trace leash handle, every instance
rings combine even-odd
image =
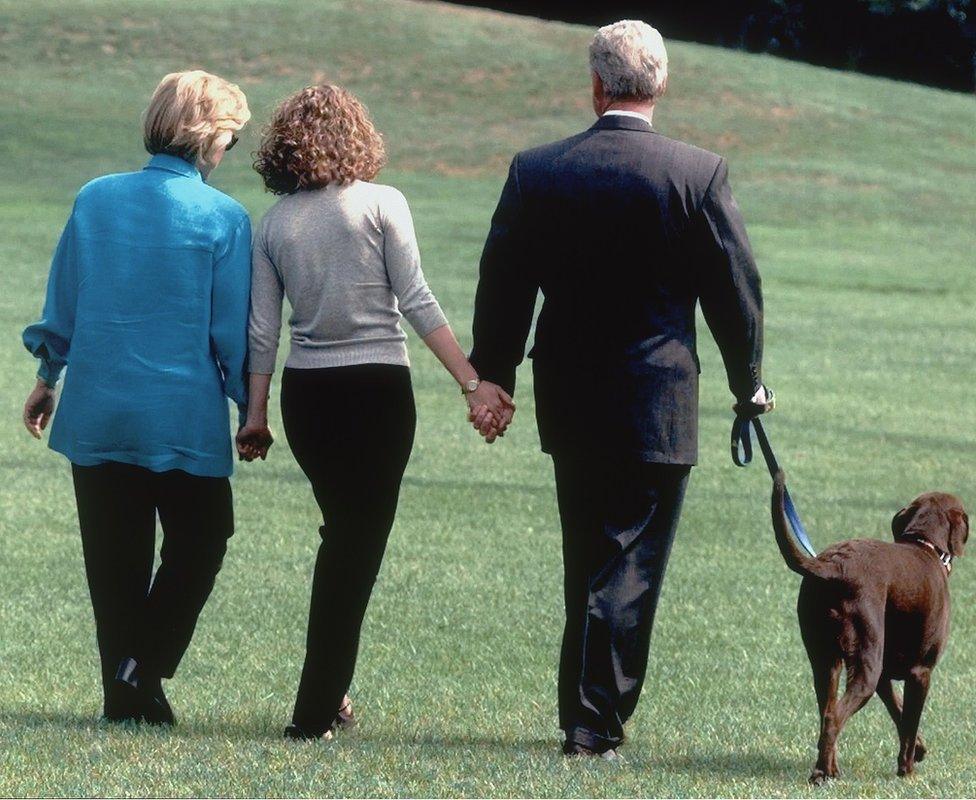
[[[731,437],[731,450],[732,458],[737,467],[746,467],[753,459],[752,434],[754,432],[771,477],[775,477],[780,468],[761,420],[757,417],[745,417],[737,416],[734,420]],[[812,557],[816,557],[816,552],[811,543],[787,488],[784,497],[784,509],[794,536],[804,550]]]
[[[731,440],[731,452],[734,463],[740,467],[744,467],[751,463],[753,457],[752,436],[753,429],[771,476],[774,477],[780,467],[770,444],[761,420],[757,417],[745,417],[737,416],[733,424]]]

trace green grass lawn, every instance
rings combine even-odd
[[[702,446],[663,594],[644,697],[630,726],[625,765],[567,763],[557,752],[555,670],[561,626],[559,535],[550,463],[538,450],[528,370],[521,371],[516,424],[504,440],[488,449],[469,428],[455,387],[415,337],[410,340],[420,424],[389,552],[369,610],[354,691],[361,727],[331,744],[295,745],[280,740],[298,680],[318,520],[309,488],[281,438],[267,462],[242,466],[235,476],[237,533],[189,654],[168,691],[181,722],[173,732],[100,726],[97,661],[68,464],[27,435],[18,419],[36,367],[19,343],[20,330],[38,314],[52,249],[79,186],[98,174],[141,167],[140,113],[162,73],[198,65],[241,83],[256,119],[213,181],[246,204],[256,220],[270,204],[246,155],[277,98],[315,80],[339,81],[362,95],[387,138],[391,164],[381,179],[404,190],[414,211],[429,280],[465,345],[469,335],[477,261],[509,158],[518,149],[574,133],[590,123],[585,29],[407,0],[202,0],[173,2],[0,0],[0,384],[0,509],[0,796],[159,795],[962,796],[976,793],[976,563],[959,562],[952,578],[954,630],[922,720],[930,754],[911,780],[895,778],[896,736],[879,701],[851,721],[839,745],[842,779],[816,791],[807,787],[818,727],[812,685],[794,614],[797,580],[782,564],[767,518],[769,483],[762,466],[737,471],[727,453],[731,402],[716,349],[703,329]],[[766,376],[782,403],[767,425],[816,546],[855,535],[885,537],[892,514],[923,489],[955,491],[975,510],[976,346],[974,303],[976,168],[971,97],[675,41],[669,94],[655,116],[660,131],[726,154],[767,288]]]

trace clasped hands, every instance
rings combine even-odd
[[[499,437],[503,436],[514,416],[515,405],[510,395],[498,385],[488,381],[481,381],[476,390],[465,394],[469,409],[468,420],[484,439],[487,444],[491,444]]]
[[[268,451],[274,442],[274,437],[266,419],[262,420],[258,419],[253,420],[249,417],[239,429],[235,439],[239,459],[247,462],[251,462],[257,459],[266,460]]]
[[[497,385],[488,381],[482,381],[476,390],[465,394],[469,410],[468,420],[489,445],[499,437],[503,436],[514,417],[515,405],[510,395]],[[250,462],[259,458],[264,461],[274,441],[274,437],[266,419],[248,417],[237,433],[235,440],[239,458],[244,461]]]

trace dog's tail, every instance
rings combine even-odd
[[[793,571],[803,576],[814,575],[820,577],[830,577],[824,572],[828,565],[811,556],[801,548],[796,539],[791,533],[785,507],[785,499],[786,491],[785,476],[782,470],[778,470],[774,477],[771,507],[772,522],[778,546],[787,566]]]

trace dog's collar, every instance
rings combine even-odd
[[[952,566],[952,555],[938,548],[928,540],[919,536],[902,537],[904,541],[919,544],[931,550],[937,557],[945,569],[947,574],[951,572]]]

